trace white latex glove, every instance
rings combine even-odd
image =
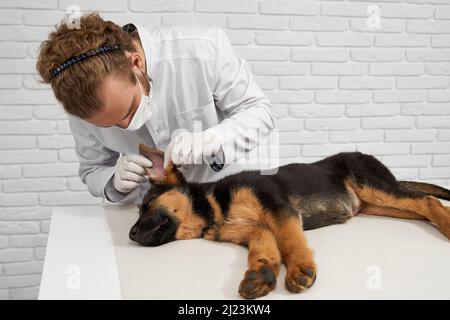
[[[122,193],[127,193],[137,188],[139,185],[148,180],[147,176],[145,176],[145,172],[144,167],[152,167],[153,163],[148,159],[141,155],[132,154],[128,154],[124,156],[120,156],[115,166],[114,182],[114,186],[116,190]]]
[[[191,132],[184,130],[172,139],[165,151],[164,158],[164,168],[166,169],[170,159],[171,159],[175,166],[180,166],[186,168],[194,164],[202,164],[207,157],[213,157],[219,153],[222,148],[220,141],[213,133],[207,131],[199,132]]]

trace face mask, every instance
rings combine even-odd
[[[135,74],[137,80],[142,93],[140,103],[129,125],[124,130],[132,131],[136,131],[140,129],[151,117],[152,113],[152,107],[153,103],[151,98],[152,98],[151,82],[146,74],[141,70],[149,81],[150,89],[150,96],[145,95],[142,87],[139,80]]]

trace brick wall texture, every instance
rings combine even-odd
[[[39,44],[65,15],[69,5],[77,5],[83,13],[96,10],[104,17],[121,25],[132,22],[148,27],[171,24],[197,24],[222,27],[228,35],[237,53],[250,64],[256,80],[272,102],[281,139],[280,154],[282,164],[297,161],[311,162],[337,152],[357,150],[375,155],[401,179],[417,179],[442,185],[450,185],[450,0],[350,0],[346,1],[296,0],[94,0],[0,0],[0,299],[37,299],[52,211],[53,206],[74,205],[85,206],[102,204],[103,200],[92,197],[78,177],[78,163],[74,151],[74,142],[64,111],[57,103],[49,86],[38,83],[35,63]]]

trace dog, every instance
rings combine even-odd
[[[446,237],[450,239],[450,207],[444,207],[437,198],[450,200],[450,190],[431,184],[408,181],[397,181],[389,169],[373,156],[357,152],[342,152],[313,163],[292,163],[278,167],[277,174],[262,176],[258,170],[249,170],[227,176],[215,182],[201,183],[187,182],[172,161],[165,170],[163,166],[164,151],[139,144],[139,153],[153,162],[153,167],[145,169],[152,186],[139,206],[139,218],[129,232],[130,239],[144,246],[159,246],[175,240],[201,238],[213,241],[231,242],[248,248],[248,268],[239,286],[239,293],[243,298],[252,299],[263,296],[274,290],[281,263],[286,265],[285,285],[290,292],[299,293],[312,286],[317,276],[317,267],[303,231],[341,223],[359,214],[379,215],[399,218],[427,220],[436,226]]]

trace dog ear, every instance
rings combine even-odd
[[[179,170],[175,166],[171,160],[170,160],[166,169],[164,169],[164,152],[156,148],[149,147],[142,143],[139,146],[139,153],[149,159],[153,163],[153,167],[146,167],[145,169],[151,183],[158,185],[164,184],[177,185],[182,184],[186,182],[183,176]]]

